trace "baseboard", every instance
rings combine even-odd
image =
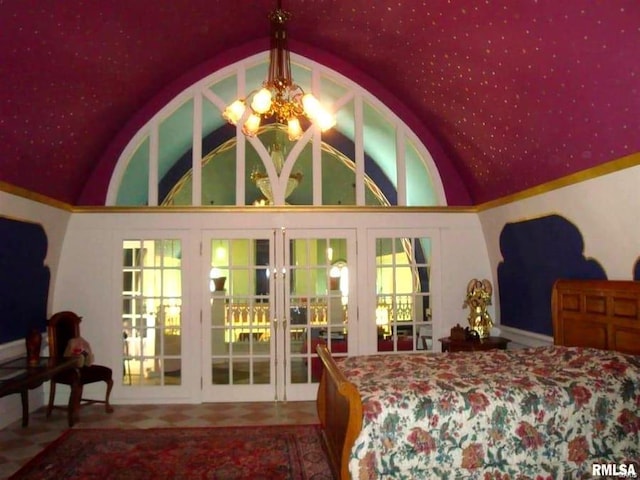
[[[523,330],[501,325],[499,325],[501,336],[505,337],[511,340],[508,348],[512,349],[534,347],[553,345],[553,337]]]
[[[5,360],[11,359],[22,355],[26,355],[26,349],[25,340],[23,339],[1,344],[0,345],[0,361]]]

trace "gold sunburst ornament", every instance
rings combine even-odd
[[[479,280],[473,278],[468,284],[466,298],[463,304],[463,308],[469,308],[468,322],[471,329],[476,331],[481,338],[485,338],[490,335],[490,331],[493,326],[493,322],[487,309],[490,304],[491,306],[492,286],[488,279]]]

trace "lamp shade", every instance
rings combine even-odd
[[[333,127],[336,123],[335,117],[327,111],[322,108],[320,108],[318,113],[316,117],[316,122],[323,133]]]
[[[250,136],[255,136],[260,126],[261,118],[255,114],[251,114],[247,119],[243,127],[242,131],[245,135]]]
[[[223,118],[235,126],[242,117],[246,107],[244,101],[240,100],[236,100],[225,109],[223,113]]]
[[[271,106],[272,96],[271,92],[266,88],[261,88],[254,96],[251,105],[252,110],[256,113],[261,115],[269,111]]]
[[[321,106],[318,100],[311,94],[307,93],[302,97],[303,108],[305,113],[310,119],[314,120],[316,117]]]
[[[302,130],[300,122],[297,117],[291,117],[288,121],[288,137],[290,141],[294,141],[300,138],[302,134]]]

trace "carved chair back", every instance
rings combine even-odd
[[[80,323],[82,318],[73,312],[69,311],[64,311],[54,314],[48,321],[48,334],[50,357],[60,358],[64,356],[64,352],[70,339],[80,336]]]

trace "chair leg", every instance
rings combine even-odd
[[[110,379],[106,381],[107,387],[106,391],[105,404],[105,409],[106,413],[111,413],[114,411],[109,402],[110,395],[113,385],[113,379]]]
[[[48,404],[46,412],[46,417],[49,418],[52,412],[54,405],[55,394],[56,388],[56,382],[52,380],[50,383],[49,401]]]
[[[83,387],[82,383],[78,382],[71,385],[71,389],[68,407],[67,411],[68,417],[68,423],[70,427],[74,425],[79,419],[79,413],[82,401]]]

